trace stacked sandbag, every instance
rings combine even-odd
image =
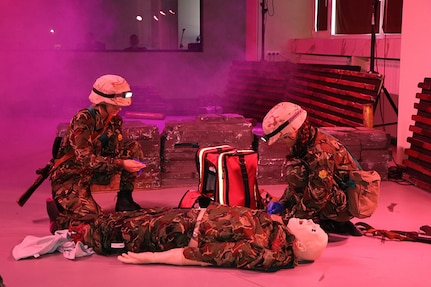
[[[162,186],[169,186],[188,185],[197,186],[198,182],[198,173],[196,165],[196,153],[199,148],[219,145],[228,144],[238,149],[251,149],[253,144],[253,139],[252,124],[245,118],[241,115],[235,114],[203,114],[191,119],[177,120],[168,120],[162,133],[161,138],[161,154]]]
[[[388,180],[388,165],[391,160],[390,141],[390,135],[382,130],[371,128],[358,127],[354,128],[350,127],[320,127],[319,129],[324,132],[333,136],[346,146],[351,153],[357,160],[364,170],[376,170],[380,175],[382,180]],[[269,147],[265,142],[259,141],[258,149],[259,155],[258,180],[259,184],[282,184],[287,183],[283,173],[283,163],[288,152],[283,144],[275,143]],[[262,131],[255,130],[256,136],[259,137],[262,135]]]

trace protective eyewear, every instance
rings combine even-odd
[[[131,91],[128,91],[117,94],[107,94],[103,93],[100,91],[94,88],[91,90],[97,94],[103,97],[110,98],[115,98],[119,97],[124,98],[131,98],[133,94]]]

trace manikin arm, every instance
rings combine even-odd
[[[152,264],[157,263],[175,265],[193,265],[206,266],[211,265],[208,263],[186,259],[183,254],[184,248],[176,248],[167,251],[159,252],[148,252],[136,253],[130,252],[121,254],[117,258],[120,262],[131,264]]]

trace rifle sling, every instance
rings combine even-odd
[[[74,155],[74,151],[72,151],[64,155],[59,159],[58,160],[54,160],[54,163],[50,170],[48,174],[52,173],[55,169],[56,169],[64,162],[69,159]]]

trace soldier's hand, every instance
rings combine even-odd
[[[284,207],[282,203],[278,202],[272,202],[274,201],[270,202],[269,203],[267,209],[267,213],[270,214],[275,214],[280,212],[283,211]]]
[[[126,159],[122,161],[124,162],[123,163],[124,169],[130,172],[138,172],[142,169],[146,167],[146,164],[143,163],[139,161],[130,159]]]

